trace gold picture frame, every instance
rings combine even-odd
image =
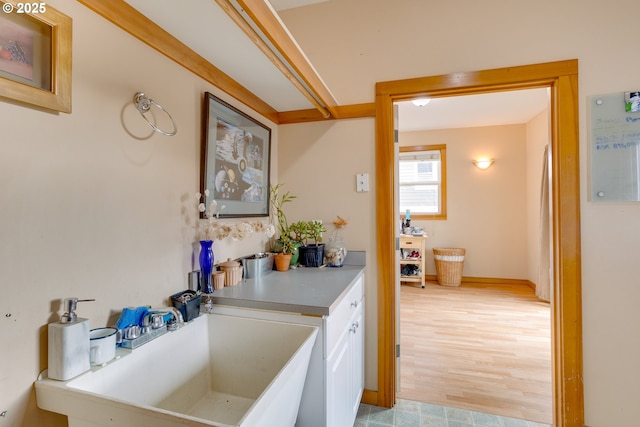
[[[72,19],[44,2],[23,3],[10,0],[0,0],[0,64],[0,97],[40,107],[46,109],[67,113],[71,113]]]

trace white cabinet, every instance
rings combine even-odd
[[[364,387],[364,366],[363,362],[364,350],[364,325],[363,318],[364,300],[361,293],[351,292],[342,303],[348,308],[349,320],[341,323],[340,337],[335,345],[329,349],[329,355],[326,362],[328,372],[327,379],[326,396],[328,421],[326,425],[338,427],[342,426],[349,427],[353,426]]]
[[[351,346],[351,369],[350,374],[352,382],[350,389],[351,393],[348,399],[351,404],[350,413],[352,425],[357,415],[364,388],[364,344],[365,340],[364,335],[364,305],[362,305],[356,316],[356,321],[354,322],[355,328],[353,332],[350,336]]]
[[[214,312],[239,316],[318,326],[320,329],[313,348],[298,416],[296,427],[328,427],[353,426],[364,388],[364,274],[360,274],[347,289],[344,295],[336,301],[330,315],[321,317],[290,313],[225,306],[214,306]]]

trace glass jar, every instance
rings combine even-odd
[[[325,255],[328,267],[342,267],[347,254],[347,250],[342,237],[330,237],[328,242],[325,247]]]

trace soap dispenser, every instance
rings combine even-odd
[[[75,312],[78,302],[89,301],[94,301],[93,299],[87,300],[78,300],[78,298],[68,298],[64,300],[65,311],[59,322],[48,324],[48,378],[65,381],[84,373],[90,369],[90,350],[89,323],[88,319],[78,318]]]

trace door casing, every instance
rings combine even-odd
[[[555,62],[376,83],[376,203],[378,314],[378,388],[375,398],[378,406],[391,407],[395,404],[397,389],[396,375],[397,309],[395,282],[398,266],[393,262],[395,258],[394,155],[394,128],[393,103],[421,96],[436,97],[467,95],[519,89],[550,88],[552,171],[552,241],[553,249],[552,344],[554,427],[575,427],[584,425],[584,404],[583,387],[581,277],[579,167],[578,60],[568,60]]]

